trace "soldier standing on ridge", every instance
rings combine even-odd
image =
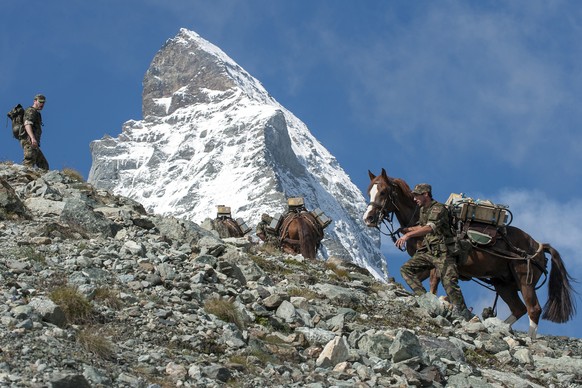
[[[40,143],[42,131],[42,117],[40,112],[43,108],[46,100],[45,96],[41,94],[37,94],[34,98],[33,105],[26,109],[24,116],[24,125],[26,136],[20,141],[24,154],[23,166],[32,167],[36,166],[41,169],[45,170],[49,170],[49,164],[40,148]]]
[[[422,248],[416,251],[412,258],[402,266],[400,271],[403,278],[416,295],[422,295],[427,292],[418,277],[419,273],[435,268],[440,274],[443,287],[453,307],[453,315],[458,316],[467,321],[474,316],[467,308],[460,288],[458,284],[458,272],[455,257],[449,253],[449,247],[454,244],[454,236],[451,230],[448,211],[445,206],[432,198],[432,188],[428,183],[417,184],[412,192],[415,201],[420,208],[419,222],[416,226],[408,227],[401,230],[405,234],[396,241],[395,245],[400,248],[404,248],[407,240],[413,237],[424,237]]]

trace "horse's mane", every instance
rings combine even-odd
[[[399,187],[403,194],[405,195],[412,200],[414,199],[412,192],[409,186],[403,179],[399,178],[390,178],[395,185]]]
[[[385,176],[389,179],[386,183],[388,185],[394,184],[395,185],[399,188],[402,193],[403,194],[412,201],[414,201],[414,196],[412,195],[412,191],[408,185],[409,184],[404,181],[404,179],[398,178],[393,178],[387,175]],[[374,183],[375,182],[371,181],[369,186],[368,187],[368,192],[370,192],[370,190],[374,184]],[[375,179],[382,178],[382,175],[378,175]]]

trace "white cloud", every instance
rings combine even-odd
[[[567,201],[557,201],[547,197],[544,193],[537,191],[504,190],[498,194],[498,202],[508,205],[514,216],[513,226],[520,227],[538,241],[549,243],[560,252],[568,270],[577,272],[581,275],[582,256],[579,252],[582,239],[582,225],[580,221],[582,217],[582,199],[578,198]]]
[[[358,40],[328,39],[327,54],[335,52],[334,58],[343,58],[351,87],[354,114],[365,127],[375,127],[377,132],[384,132],[405,146],[414,138],[422,153],[433,152],[443,165],[460,156],[471,157],[476,151],[508,164],[509,168],[526,168],[530,163],[541,169],[550,169],[539,151],[560,152],[561,164],[566,167],[582,161],[578,150],[568,145],[582,142],[582,133],[573,130],[582,116],[572,108],[580,103],[580,77],[572,70],[579,67],[579,56],[560,46],[568,44],[571,34],[582,38],[581,29],[571,19],[555,24],[567,11],[560,7],[548,7],[536,1],[531,7],[516,7],[509,5],[494,8],[455,2],[419,8],[407,19],[387,14],[385,26],[378,26],[377,34],[363,42]]]

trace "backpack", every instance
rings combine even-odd
[[[12,133],[14,138],[18,140],[22,139],[26,133],[24,127],[24,113],[25,111],[21,105],[22,104],[18,104],[11,110],[6,115],[11,119],[12,123]]]

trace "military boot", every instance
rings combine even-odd
[[[465,307],[461,308],[458,307],[454,307],[451,313],[451,317],[453,321],[459,320],[460,321],[465,321],[465,322],[469,321],[477,315],[474,314]]]

